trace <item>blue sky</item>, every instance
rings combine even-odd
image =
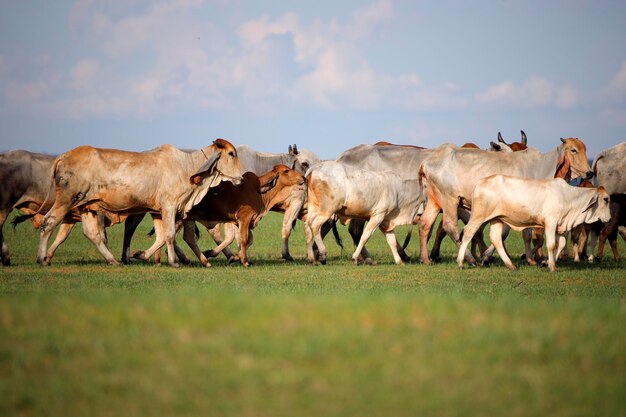
[[[605,0],[533,1],[411,1],[389,0],[355,1],[229,1],[225,0],[143,1],[138,0],[0,1],[0,151],[19,148],[57,154],[83,144],[142,151],[167,142],[182,148],[199,148],[220,137],[264,151],[284,152],[293,142],[328,159],[357,144],[381,140],[432,147],[447,142],[460,144],[471,141],[485,148],[500,130],[507,139],[518,139],[520,128],[526,131],[531,145],[545,151],[557,147],[559,137],[579,137],[587,144],[589,157],[626,139],[626,2]]]

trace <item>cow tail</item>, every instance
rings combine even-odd
[[[412,233],[413,227],[411,226],[405,238],[404,242],[402,246],[402,250],[405,251],[408,246],[410,242],[412,235]]]
[[[333,221],[332,224],[332,229],[333,235],[335,238],[336,243],[340,246],[343,251],[343,245],[342,240],[338,232],[338,230],[336,226],[337,221]]]
[[[426,175],[426,169],[424,165],[424,162],[422,162],[419,167],[418,170],[418,177],[420,188],[422,188],[423,190],[424,184],[424,178]]]
[[[58,163],[60,162],[61,155],[55,159],[51,168],[51,173],[50,177],[51,181],[50,187],[48,187],[48,190],[45,198],[43,202],[37,211],[31,217],[35,215],[40,213],[45,206],[49,199],[50,198],[51,190],[55,184],[55,181]]]

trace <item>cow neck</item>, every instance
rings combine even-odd
[[[281,190],[277,190],[278,184],[269,190],[264,193],[260,193],[263,206],[263,213],[259,215],[261,217],[268,213],[274,205],[279,203],[275,202],[271,204],[273,200],[278,194]]]

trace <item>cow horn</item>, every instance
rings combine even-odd
[[[295,143],[293,146],[293,152],[296,156],[298,153],[297,145]]]
[[[291,145],[289,145],[288,148],[288,153],[291,154],[293,153],[293,149]]]
[[[522,129],[521,132],[521,143],[525,146],[527,146],[527,138],[525,133]]]
[[[505,143],[501,134],[501,132],[498,132],[498,142]]]

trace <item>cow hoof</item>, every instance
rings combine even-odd
[[[370,257],[366,258],[365,258],[363,263],[366,265],[372,266],[376,266],[377,264],[377,262]]]
[[[43,266],[50,266],[51,264],[51,262],[49,258],[48,257],[42,258],[38,257],[37,260],[38,263]]]
[[[180,264],[176,262],[168,264],[171,266],[169,267],[175,268],[179,268],[180,266]]]
[[[288,255],[283,255],[282,258],[284,261],[291,262],[295,261],[294,260],[294,258],[292,256]]]
[[[440,263],[442,260],[440,256],[431,256],[430,260],[432,261],[430,262],[436,263]]]
[[[213,266],[208,262],[201,264],[203,268],[210,268]]]
[[[10,259],[6,259],[6,258],[2,260],[2,265],[6,266],[10,266],[11,262]]]
[[[119,265],[119,264],[116,260],[112,259],[114,260],[106,260],[106,264],[109,265]]]

